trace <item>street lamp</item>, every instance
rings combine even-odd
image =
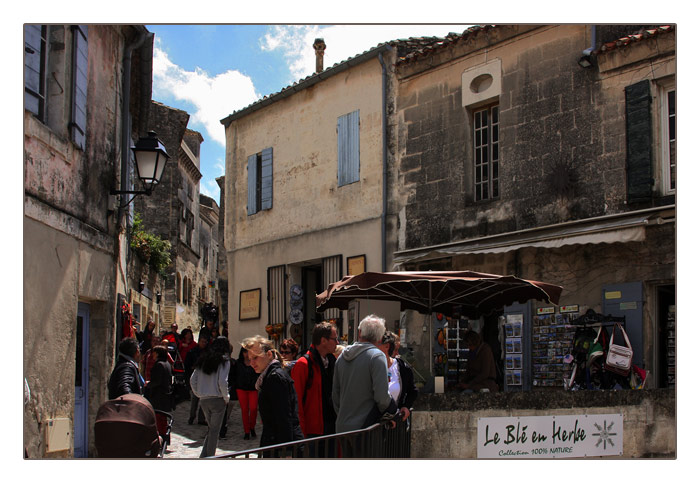
[[[139,139],[135,146],[131,147],[135,159],[137,175],[143,185],[143,190],[111,190],[110,193],[114,195],[119,194],[133,194],[134,196],[126,203],[120,206],[127,206],[137,195],[142,194],[150,195],[152,191],[160,181],[163,174],[165,165],[170,157],[166,151],[165,147],[159,139],[154,131],[149,131],[147,137],[143,137]]]

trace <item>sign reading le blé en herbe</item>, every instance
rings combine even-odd
[[[623,414],[595,414],[593,415],[577,415],[482,418],[478,419],[477,458],[570,458],[594,456],[620,456],[623,451]]]

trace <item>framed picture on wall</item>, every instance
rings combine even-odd
[[[261,300],[261,288],[249,290],[240,292],[239,305],[239,320],[245,320],[258,319],[260,318]]]
[[[347,257],[347,274],[352,276],[353,275],[357,275],[366,272],[366,260],[365,255],[357,255],[359,256]]]

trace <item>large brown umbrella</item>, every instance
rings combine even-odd
[[[526,280],[512,276],[504,276],[468,271],[431,271],[427,272],[367,272],[353,276],[348,276],[328,286],[327,290],[316,296],[317,311],[322,311],[331,308],[347,309],[350,302],[354,299],[401,301],[401,310],[412,309],[428,315],[433,312],[452,314],[456,308],[460,308],[460,313],[470,318],[476,318],[516,302],[523,303],[532,299],[557,304],[563,287],[542,282]]]

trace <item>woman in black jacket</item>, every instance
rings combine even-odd
[[[157,346],[153,348],[156,359],[155,363],[151,370],[151,379],[146,387],[146,396],[152,404],[153,408],[164,411],[169,412],[173,410],[173,384],[172,369],[168,360],[168,349],[163,346]]]
[[[260,446],[268,446],[303,439],[303,434],[299,425],[297,397],[293,381],[281,364],[281,357],[271,341],[259,336],[244,339],[242,345],[248,352],[251,365],[259,376],[255,385],[258,391],[258,405],[263,425]]]

